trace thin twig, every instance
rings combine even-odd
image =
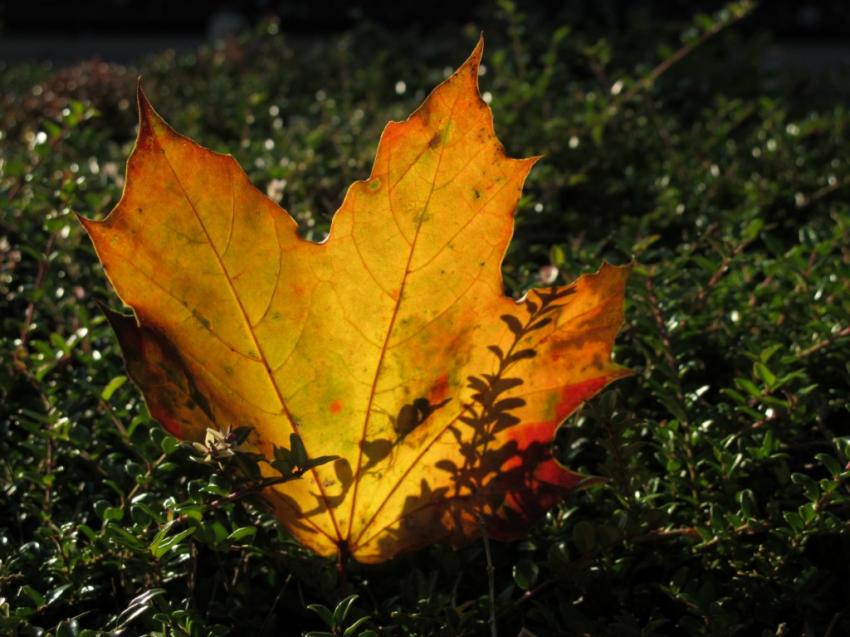
[[[705,286],[699,289],[695,300],[697,305],[701,305],[704,301],[709,291],[716,286],[728,270],[733,260],[736,259],[754,239],[746,239],[738,244],[733,250],[731,254],[724,256],[720,265],[714,272]]]
[[[25,363],[21,360],[21,356],[27,355],[29,337],[35,314],[35,299],[39,290],[43,287],[45,278],[50,262],[50,255],[53,250],[53,248],[57,235],[54,231],[49,237],[45,249],[41,258],[38,262],[36,274],[33,286],[33,300],[28,305],[25,311],[24,320],[20,332],[20,344],[14,355],[16,361],[19,367],[25,367]]]
[[[840,179],[817,190],[809,195],[804,195],[800,202],[796,204],[796,209],[801,210],[806,209],[818,201],[840,189],[850,185],[850,178],[843,178],[845,179]]]
[[[495,568],[493,564],[489,539],[484,522],[479,515],[479,522],[482,539],[485,551],[486,567],[488,582],[489,624],[491,637],[498,637],[496,617],[495,594]]]
[[[812,346],[798,353],[796,358],[804,358],[816,353],[831,346],[839,339],[850,336],[850,326],[848,326],[835,333],[829,337],[820,341]]]
[[[292,475],[268,478],[252,482],[245,486],[230,493],[226,496],[220,498],[213,501],[207,505],[208,509],[216,510],[227,504],[232,503],[252,494],[258,493],[271,486],[291,481],[300,478],[304,472],[294,472]],[[187,522],[192,517],[184,514],[174,519],[175,525]],[[161,460],[166,456],[163,456],[159,459]]]
[[[349,588],[348,583],[348,575],[347,566],[350,555],[347,542],[343,540],[338,547],[336,567],[338,578],[340,596],[344,598],[348,595]]]
[[[631,543],[643,543],[666,539],[672,537],[699,537],[696,527],[683,527],[685,528],[663,529],[655,529],[645,534],[634,536],[628,539]]]
[[[831,637],[833,631],[837,625],[839,620],[842,616],[842,612],[837,612],[833,617],[825,633],[824,632],[824,637]]]
[[[288,586],[292,579],[292,573],[289,573],[286,578],[280,590],[273,601],[273,602],[268,611],[260,630],[260,637],[265,637],[268,633],[269,624],[272,618],[274,612]]]
[[[738,14],[704,32],[699,38],[681,47],[671,55],[660,63],[638,81],[627,91],[613,101],[609,109],[612,114],[617,111],[620,104],[627,103],[640,91],[648,89],[665,73],[676,64],[681,61],[702,45],[727,28],[738,22],[749,14],[755,7],[755,2]]]

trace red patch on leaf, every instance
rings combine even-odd
[[[428,400],[431,405],[439,404],[445,399],[448,393],[448,374],[443,374],[435,380],[435,381],[429,389],[428,394]]]
[[[166,411],[159,410],[158,413],[152,414],[164,427],[170,434],[178,438],[183,439],[183,435],[182,426],[174,419],[169,416]]]

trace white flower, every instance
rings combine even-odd
[[[268,197],[277,203],[281,201],[287,182],[285,179],[272,179],[267,186],[266,193]]]
[[[559,271],[557,267],[553,265],[546,265],[541,267],[538,273],[538,278],[542,284],[547,285],[553,284],[559,275]]]

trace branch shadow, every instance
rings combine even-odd
[[[434,489],[425,478],[420,481],[418,493],[406,497],[400,516],[390,525],[380,530],[383,536],[378,540],[379,551],[391,554],[402,544],[407,548],[417,548],[441,539],[459,545],[477,535],[483,526],[491,537],[511,540],[546,510],[559,488],[540,480],[535,474],[538,467],[552,458],[550,441],[521,442],[521,436],[502,435],[522,422],[515,412],[527,404],[523,398],[505,395],[525,383],[515,372],[516,364],[537,356],[537,351],[528,344],[528,337],[552,322],[576,289],[569,287],[533,291],[533,297],[524,302],[525,320],[509,314],[500,316],[513,338],[507,350],[493,344],[487,347],[497,361],[496,372],[468,376],[466,385],[472,392],[471,399],[462,406],[461,415],[446,429],[459,449],[460,458],[439,460],[434,467],[450,475],[450,485]],[[434,537],[434,528],[442,529],[442,539]]]

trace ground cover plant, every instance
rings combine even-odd
[[[321,239],[348,183],[367,176],[384,122],[403,118],[486,31],[489,55],[479,82],[510,156],[542,154],[518,205],[516,234],[503,269],[508,291],[516,296],[536,285],[568,282],[602,262],[634,263],[615,360],[636,372],[586,405],[558,433],[554,453],[570,468],[602,478],[564,499],[522,542],[478,542],[458,551],[439,545],[374,566],[350,564],[342,582],[336,563],[309,553],[284,532],[256,493],[262,485],[255,458],[236,449],[245,432],[238,430],[195,446],[180,444],[153,421],[124,370],[117,344],[98,303],[120,309],[73,214],[103,215],[119,200],[135,117],[133,98],[138,70],[93,62],[59,71],[33,65],[0,68],[0,291],[3,295],[0,444],[0,632],[22,635],[328,633],[399,635],[558,634],[629,635],[839,635],[850,632],[848,573],[850,329],[850,199],[847,188],[849,111],[841,105],[798,100],[757,67],[760,42],[740,39],[754,8],[738,2],[678,25],[638,19],[622,32],[565,13],[556,20],[503,2],[466,30],[432,34],[413,54],[408,43],[418,37],[366,25],[325,43],[292,41],[271,21],[238,38],[184,57],[165,53],[142,64],[146,88],[179,131],[234,154],[253,180],[297,216],[303,236]]]

